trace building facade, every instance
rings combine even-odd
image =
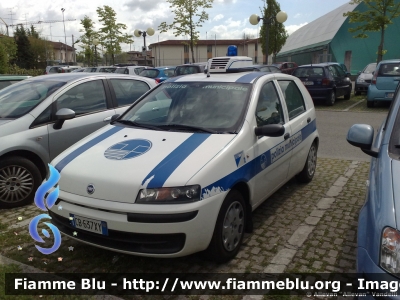
[[[255,64],[263,62],[263,57],[261,47],[259,43],[259,39],[239,39],[233,40],[198,40],[193,50],[194,58],[194,62],[206,62],[211,58],[221,56],[225,56],[229,45],[233,45],[237,46],[238,52],[238,56],[247,56],[252,58]],[[188,40],[168,40],[148,45],[152,52],[153,62],[153,66],[173,66],[192,62],[192,55]]]

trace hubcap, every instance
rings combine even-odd
[[[20,166],[13,165],[11,166],[7,166],[1,169],[0,170],[0,200],[4,202],[13,203],[21,201],[25,199],[31,192],[33,188],[33,177],[31,173],[26,169]]]
[[[310,150],[307,163],[308,165],[308,172],[309,176],[312,176],[314,174],[316,167],[316,165],[317,155],[315,146],[313,145]]]
[[[243,234],[244,224],[244,211],[243,207],[239,201],[234,201],[229,207],[226,213],[223,224],[223,230],[222,235],[224,248],[228,251],[233,251],[238,245],[240,241]]]

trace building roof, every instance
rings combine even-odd
[[[65,44],[60,42],[47,41],[52,45],[53,49],[58,50],[65,50]],[[74,49],[74,48],[68,45],[67,46],[67,51],[73,51]]]
[[[278,55],[286,54],[293,51],[315,46],[316,44],[321,45],[328,44],[332,40],[347,18],[343,16],[343,13],[354,10],[359,5],[354,5],[347,3],[326,14],[306,25],[300,28],[289,36],[285,44]]]
[[[244,42],[249,43],[255,43],[259,41],[258,37],[257,39],[231,39],[223,40],[219,39],[215,40],[216,39],[199,40],[195,43],[198,45],[216,45],[214,44],[221,45],[235,45],[237,44],[242,45]],[[171,46],[187,44],[191,41],[188,40],[168,40],[160,42],[159,42],[149,45],[149,48],[160,45],[160,46],[164,45],[165,46]]]

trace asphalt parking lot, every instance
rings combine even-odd
[[[132,273],[165,272],[186,273],[275,273],[279,272],[292,273],[355,273],[357,224],[358,213],[364,201],[366,183],[370,162],[319,157],[315,177],[310,184],[298,184],[294,178],[254,211],[254,230],[252,234],[246,234],[243,246],[237,257],[226,264],[218,264],[207,261],[197,254],[182,258],[168,259],[159,259],[125,255],[82,244],[70,239],[63,237],[60,249],[51,255],[43,255],[38,252],[33,241],[28,232],[28,225],[31,218],[42,213],[35,205],[9,210],[0,210],[0,266],[11,262],[7,258],[46,272],[102,273],[107,272]],[[347,107],[359,103],[348,110],[363,104],[362,98],[354,97],[346,102]],[[208,296],[190,296],[190,299],[214,299]],[[241,299],[241,296],[230,296],[226,299]],[[376,110],[384,112],[389,107],[383,107]],[[316,104],[317,110],[326,109]],[[343,108],[338,105],[337,110]]]

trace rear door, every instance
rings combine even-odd
[[[330,65],[329,64],[328,69],[334,81],[334,85],[336,88],[336,97],[342,96],[345,93],[343,85],[343,79],[340,75],[338,71],[338,67],[334,65]]]
[[[400,62],[395,62],[397,63],[392,62],[394,63],[381,63],[378,70],[377,71],[378,73],[376,79],[376,88],[379,90],[390,90],[385,95],[386,98],[393,98],[393,94],[400,80]]]

